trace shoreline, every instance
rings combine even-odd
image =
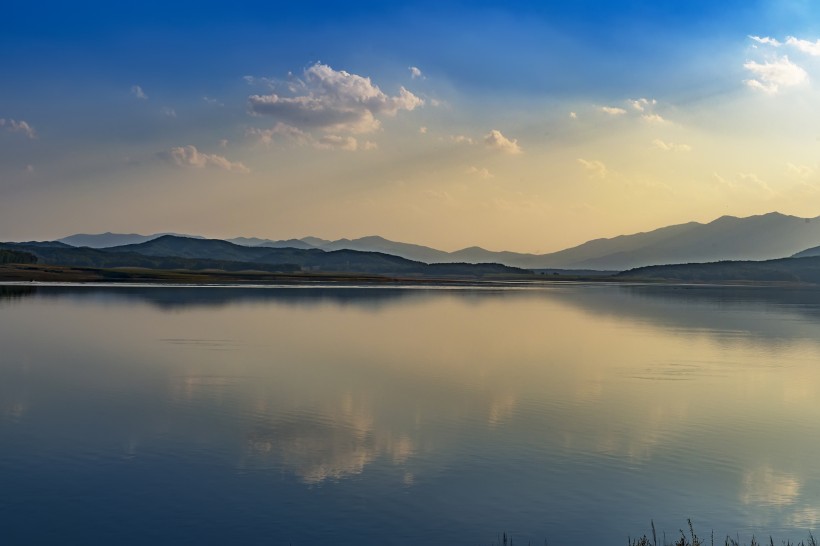
[[[391,288],[483,288],[492,289],[535,288],[571,284],[618,286],[721,287],[736,287],[819,289],[820,285],[800,282],[768,281],[688,281],[658,278],[544,275],[489,275],[481,277],[446,277],[392,276],[372,274],[303,272],[297,273],[274,273],[258,271],[231,272],[211,270],[161,270],[137,268],[100,269],[96,268],[26,264],[0,265],[0,286],[85,286],[108,287],[226,287],[267,288],[284,287]]]

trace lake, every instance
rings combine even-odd
[[[494,544],[505,531],[519,544],[621,544],[650,530],[650,521],[671,541],[690,517],[699,535],[750,537],[805,540],[820,518],[820,291],[804,289],[557,284],[538,288],[311,288],[0,286],[0,544],[20,544]]]

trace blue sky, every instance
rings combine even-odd
[[[820,77],[820,5],[812,2],[636,2],[268,2],[216,3],[6,2],[0,45],[0,239],[50,239],[81,231],[187,232],[219,237],[353,237],[373,234],[450,249],[471,245],[537,252],[555,250],[590,239],[731,214],[741,216],[777,210],[806,217],[820,214],[815,77]]]

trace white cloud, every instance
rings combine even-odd
[[[569,114],[569,117],[574,120],[578,118],[577,113],[573,111],[572,110]]]
[[[449,140],[457,144],[473,144],[474,142],[472,138],[468,136],[462,135],[450,135]]]
[[[808,79],[808,75],[804,69],[790,61],[785,55],[772,62],[767,61],[763,63],[759,63],[755,61],[748,61],[742,66],[752,73],[754,77],[744,81],[748,86],[755,89],[771,95],[778,93],[781,87],[790,87],[802,83]]]
[[[213,106],[224,106],[224,103],[223,103],[217,99],[207,96],[203,96],[202,98],[203,102]]]
[[[269,146],[273,144],[276,138],[284,139],[302,145],[309,145],[321,150],[342,150],[346,151],[371,150],[378,148],[376,142],[368,141],[361,143],[354,137],[350,135],[322,134],[318,138],[294,126],[279,122],[270,129],[251,128],[246,131],[246,135],[254,138],[259,142]]]
[[[162,109],[162,113],[166,116],[168,117],[175,118],[178,116],[173,108],[166,107]]]
[[[428,130],[429,129],[425,126],[421,126],[420,128],[419,126],[419,133],[422,134],[427,134]]]
[[[479,168],[474,166],[470,166],[464,173],[470,175],[475,175],[481,178],[486,179],[492,178],[493,176],[487,168]]]
[[[523,153],[516,139],[509,139],[503,135],[500,131],[493,129],[484,138],[484,142],[488,147],[502,151],[506,153],[515,155]]]
[[[784,45],[789,46],[803,53],[813,56],[820,56],[820,39],[814,41],[814,42],[789,35],[783,43],[774,38],[768,37],[750,36],[748,37],[759,44],[771,46],[777,48]]]
[[[10,132],[21,133],[29,139],[36,139],[36,132],[30,124],[23,120],[19,120],[0,118],[0,127],[4,127]]]
[[[358,148],[358,142],[356,138],[351,136],[329,135],[323,135],[315,143],[316,147],[323,149],[335,149],[349,151],[356,151]]]
[[[135,96],[137,99],[146,100],[148,99],[148,97],[143,90],[140,85],[133,85],[131,88],[131,94]]]
[[[814,56],[820,56],[820,38],[814,42],[790,36],[786,40],[786,44],[793,47],[802,52]]]
[[[665,123],[666,121],[661,115],[652,113],[650,114],[643,114],[641,117],[643,120],[652,123]]]
[[[414,66],[407,67],[411,75],[411,79],[423,78],[423,74],[419,68]]]
[[[782,43],[775,39],[770,37],[762,37],[751,35],[750,34],[749,38],[758,43],[765,45],[770,45],[776,47],[782,46]]]
[[[336,71],[327,65],[316,63],[304,71],[303,79],[293,78],[287,84],[288,97],[275,92],[268,95],[253,95],[248,98],[251,112],[262,115],[270,115],[279,121],[306,131],[319,130],[332,134],[347,133],[370,133],[380,128],[380,116],[394,116],[401,110],[411,111],[424,104],[424,100],[401,86],[397,96],[388,96],[368,78],[342,71]]]
[[[762,190],[767,193],[774,193],[774,190],[763,180],[753,173],[745,173],[741,172],[736,175],[737,179],[739,180],[743,187],[750,189],[757,189]]]
[[[787,171],[788,173],[803,179],[807,179],[813,177],[816,172],[815,168],[805,165],[796,165],[791,163],[787,163]]]
[[[653,146],[658,149],[665,151],[678,152],[690,152],[692,148],[686,144],[681,144],[669,142],[665,142],[659,139],[655,139],[653,142]]]
[[[255,137],[258,141],[266,145],[272,145],[275,137],[282,137],[296,142],[300,144],[306,144],[312,141],[310,135],[296,127],[278,121],[271,129],[250,128],[246,132],[247,136]]]
[[[609,172],[605,164],[598,160],[587,160],[580,158],[576,159],[584,168],[589,176],[595,178],[603,179],[607,177]]]
[[[166,152],[161,152],[160,157],[181,167],[206,168],[213,168],[249,174],[250,170],[240,162],[232,162],[223,156],[215,154],[207,154],[199,152],[195,146],[191,145],[175,147]]]
[[[657,104],[657,100],[644,98],[640,98],[638,99],[628,101],[633,108],[638,111],[643,112],[649,107],[653,106]]]
[[[603,112],[609,115],[617,116],[618,115],[622,115],[626,113],[625,109],[617,107],[604,106],[599,109]]]

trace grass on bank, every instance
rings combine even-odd
[[[762,541],[753,536],[749,543],[741,543],[739,536],[734,538],[726,536],[723,542],[716,542],[713,530],[707,539],[699,536],[695,533],[691,520],[687,520],[688,526],[688,533],[683,530],[679,530],[680,536],[668,541],[664,533],[659,542],[654,522],[651,522],[651,538],[645,534],[639,538],[635,539],[628,537],[627,546],[716,546],[772,546],[780,545],[785,546],[819,546],[817,541],[810,532],[807,540],[796,543],[789,541],[776,542],[772,537]],[[514,546],[513,538],[504,533],[490,546]],[[545,539],[544,546],[550,545]],[[528,546],[532,546],[532,542],[527,542]]]
[[[679,531],[680,535],[674,542],[667,542],[664,535],[662,542],[658,542],[656,530],[653,522],[651,521],[652,539],[645,535],[638,539],[628,539],[628,546],[712,546],[716,545],[714,532],[713,530],[708,538],[699,537],[694,531],[692,522],[688,519],[688,534],[682,530]],[[785,546],[817,546],[817,541],[810,532],[808,539],[797,543],[793,543],[789,541],[784,541],[777,543]],[[753,536],[747,546],[775,546],[775,540],[770,536],[768,541],[761,541]],[[727,535],[723,542],[723,546],[746,546],[740,542],[740,537],[733,538]]]

